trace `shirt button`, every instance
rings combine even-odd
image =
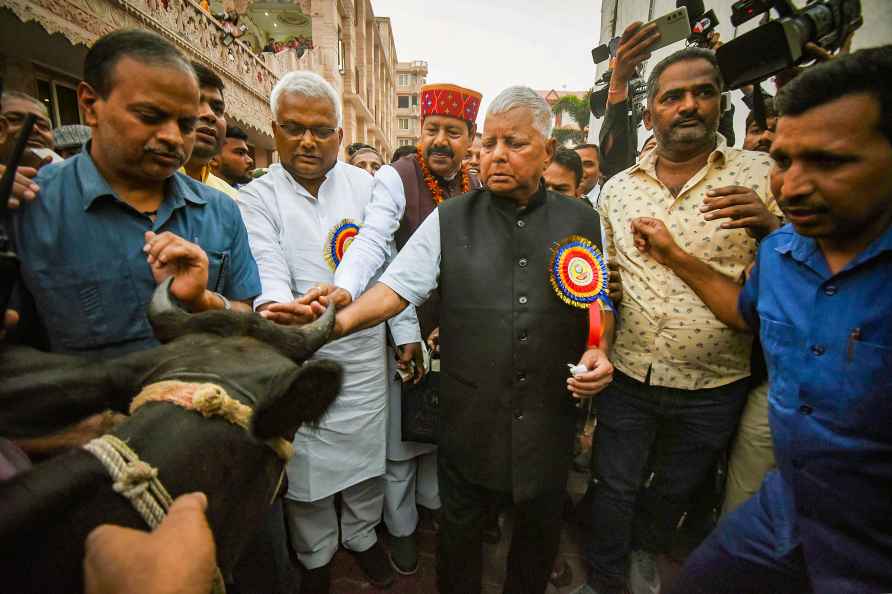
[[[825,352],[825,347],[821,345],[815,345],[811,347],[811,349],[812,353],[816,356],[822,356]]]
[[[526,267],[528,264],[528,259],[526,258],[520,258],[518,262],[518,265],[521,267]]]
[[[514,411],[514,419],[519,421],[522,420],[523,416],[522,410],[519,408],[515,408]]]
[[[799,408],[799,412],[804,415],[808,415],[812,414],[813,410],[813,407],[807,404],[802,404]]]
[[[521,304],[526,304],[528,300],[526,296],[521,296],[518,298],[518,302]]]
[[[522,383],[526,382],[526,378],[527,380],[525,373],[521,372],[522,373],[518,373],[517,377],[518,381]]]
[[[519,340],[525,343],[528,339],[528,334],[526,330],[521,330],[519,333]]]
[[[833,285],[827,285],[829,286],[825,287],[824,291],[827,296],[833,296],[835,295],[837,291],[837,287]]]
[[[524,228],[526,223],[525,222],[524,220],[517,220],[516,223],[517,227],[522,228]]]

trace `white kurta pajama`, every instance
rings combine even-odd
[[[286,496],[288,513],[307,516],[303,522],[290,518],[293,543],[303,564],[310,569],[326,564],[337,549],[337,525],[328,526],[333,520],[331,495],[344,491],[345,505],[350,505],[353,490],[364,500],[354,505],[350,527],[342,525],[342,539],[346,547],[360,552],[375,544],[374,529],[381,515],[381,492],[385,467],[388,383],[384,324],[379,325],[325,345],[312,358],[335,360],[344,366],[344,382],[340,393],[316,428],[301,427],[294,438],[295,454],[287,466],[289,484]],[[261,275],[262,291],[253,304],[255,309],[269,302],[288,303],[320,283],[333,283],[335,274],[326,258],[330,243],[330,234],[347,219],[361,225],[365,207],[371,196],[372,178],[365,171],[338,161],[320,187],[316,199],[279,164],[273,165],[268,174],[240,189],[239,204],[248,230],[251,247]],[[420,334],[413,310],[408,310],[388,323],[398,344],[420,341]]]

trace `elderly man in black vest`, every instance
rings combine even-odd
[[[481,590],[482,520],[486,509],[494,503],[514,504],[515,522],[504,592],[542,594],[558,547],[564,489],[573,451],[575,400],[596,395],[611,381],[613,369],[605,354],[614,324],[607,297],[607,274],[600,248],[600,220],[591,207],[546,190],[541,176],[555,154],[550,107],[527,87],[509,87],[494,100],[486,115],[480,171],[486,187],[443,202],[420,226],[377,284],[338,314],[336,332],[348,334],[390,318],[411,303],[421,305],[438,286],[442,296],[440,311],[442,367],[439,478],[443,512],[439,537],[438,582],[440,594],[473,594]],[[577,366],[568,378],[567,363]],[[314,308],[328,302],[323,296]]]

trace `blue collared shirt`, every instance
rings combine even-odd
[[[892,579],[892,332],[892,227],[836,274],[832,274],[815,240],[798,234],[788,225],[762,241],[755,269],[740,295],[739,310],[752,328],[758,329],[770,375],[770,421],[781,482],[772,512],[777,547],[784,550],[801,543],[811,578],[818,591],[873,591],[881,579]]]
[[[53,351],[103,356],[115,356],[157,345],[147,318],[147,306],[156,284],[143,251],[145,231],[160,233],[169,231],[204,248],[209,260],[208,288],[236,301],[251,299],[260,293],[259,273],[249,248],[247,233],[237,203],[224,194],[177,172],[166,183],[165,196],[154,221],[117,197],[86,150],[69,160],[42,168],[35,180],[41,189],[36,200],[24,206],[16,220],[16,242],[24,284],[33,297]]]

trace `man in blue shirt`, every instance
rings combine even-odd
[[[51,350],[100,357],[116,356],[156,345],[145,309],[158,282],[173,274],[172,293],[192,311],[227,308],[250,310],[250,302],[260,291],[259,277],[237,204],[225,195],[176,172],[189,157],[194,142],[199,96],[198,82],[191,65],[176,48],[155,34],[139,30],[122,30],[99,39],[86,56],[84,81],[79,85],[78,96],[93,138],[81,154],[63,163],[42,168],[35,180],[40,189],[35,200],[25,203],[16,219],[16,247],[21,261],[22,281],[35,302],[37,313],[48,334]]]
[[[860,51],[809,69],[782,89],[776,103],[781,116],[772,150],[772,189],[789,224],[762,241],[755,268],[743,288],[679,249],[661,220],[636,219],[636,246],[682,277],[728,326],[759,332],[768,365],[770,417],[778,469],[767,476],[759,493],[725,519],[689,559],[669,591],[680,593],[872,593],[892,590],[892,266],[892,67],[892,45]]]

